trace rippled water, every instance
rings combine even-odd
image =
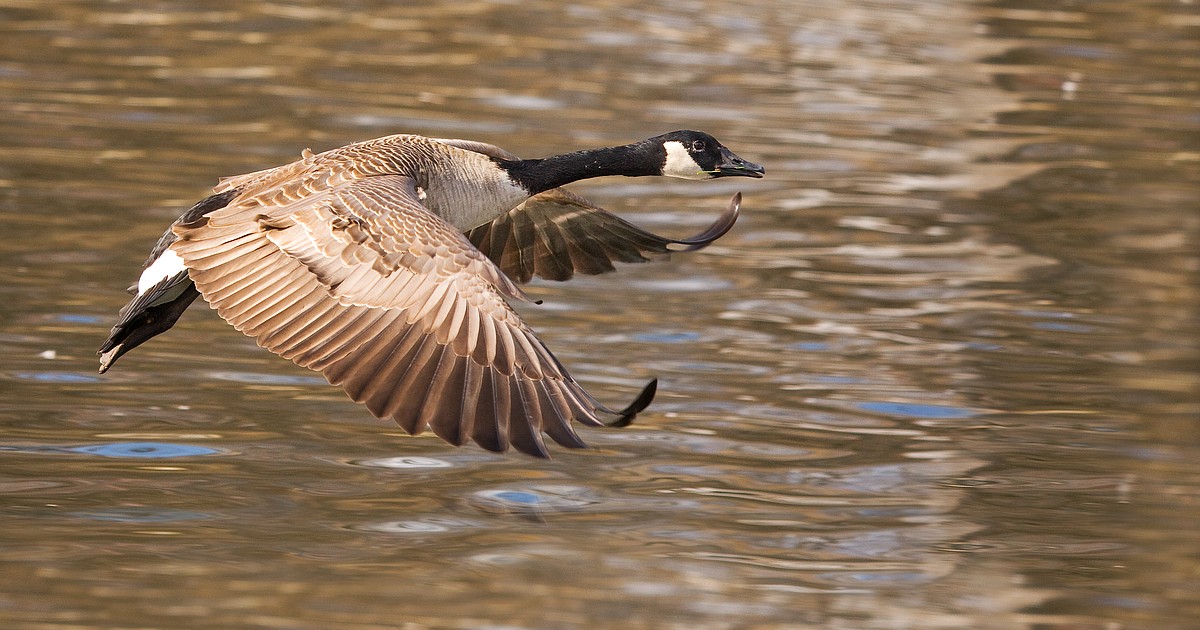
[[[1194,628],[1199,614],[1200,434],[1197,235],[1200,231],[1200,12],[1192,2],[719,2],[711,1],[351,3],[0,2],[0,263],[0,625],[17,628],[1095,628]],[[222,176],[259,169],[348,142],[400,131],[486,140],[528,156],[628,141],[676,128],[702,128],[769,171],[765,181],[596,180],[575,188],[646,227],[680,236],[708,223],[740,189],[746,212],[732,233],[704,252],[565,283],[532,286],[545,305],[522,310],[564,362],[601,399],[618,405],[653,375],[662,379],[658,400],[630,429],[586,432],[593,451],[562,452],[551,462],[449,447],[374,420],[321,379],[259,349],[203,307],[99,377],[94,353],[161,228]]]

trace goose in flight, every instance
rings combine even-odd
[[[740,209],[740,192],[713,225],[689,239],[672,239],[649,233],[559,187],[571,182],[602,176],[664,176],[701,180],[732,176],[763,177],[764,168],[741,159],[707,133],[678,131],[626,145],[580,151],[539,159],[522,159],[497,147],[474,141],[392,135],[315,154],[306,150],[298,162],[221,180],[211,195],[185,212],[160,238],[99,354],[101,374],[126,352],[170,328],[200,295],[228,322],[268,350],[323,375],[378,418],[391,418],[412,435],[428,428],[452,445],[472,441],[492,452],[517,451],[548,458],[543,434],[564,447],[586,448],[570,423],[624,425],[651,402],[657,384],[653,380],[627,408],[615,412],[588,395],[505,300],[529,300],[518,286],[536,276],[556,280],[613,270],[613,262],[640,262],[649,254],[697,250],[730,230]]]

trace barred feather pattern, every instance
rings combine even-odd
[[[325,180],[297,200],[287,191],[235,204],[174,229],[177,239],[170,248],[183,258],[198,289],[223,318],[273,352],[323,374],[378,417],[392,419],[414,435],[427,428],[454,445],[473,440],[488,450],[503,451],[510,446],[533,455],[547,457],[543,432],[565,447],[584,447],[570,421],[602,425],[601,415],[621,415],[604,407],[579,386],[503,298],[521,299],[525,296],[452,225],[422,208],[415,178],[384,174],[329,186]]]

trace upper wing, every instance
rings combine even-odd
[[[568,280],[577,272],[592,275],[614,270],[613,262],[646,262],[646,255],[671,253],[670,245],[682,245],[677,251],[693,251],[705,247],[730,230],[737,219],[740,208],[740,193],[734,195],[724,213],[704,231],[686,239],[673,239],[648,232],[560,187],[535,196],[492,221],[467,232],[468,239],[507,275],[520,283],[528,282],[534,275],[551,280]],[[517,156],[497,146],[481,142],[457,139],[438,139],[443,143],[501,160],[518,160]]]
[[[624,412],[610,411],[585,392],[503,299],[523,297],[521,291],[454,228],[420,206],[412,178],[392,174],[349,181],[274,207],[237,203],[176,227],[172,249],[182,257],[197,288],[227,321],[269,350],[321,373],[380,418],[391,418],[414,435],[426,427],[456,446],[470,438],[488,450],[503,451],[510,445],[528,454],[547,456],[541,433],[568,447],[585,446],[569,424],[572,419],[599,426],[601,414],[619,415],[625,422],[649,403],[652,385]]]
[[[489,223],[470,230],[466,235],[480,251],[498,265],[502,271],[518,282],[527,282],[535,275],[552,280],[567,280],[576,273],[597,274],[613,270],[613,262],[645,262],[649,254],[666,254],[672,251],[693,251],[705,247],[727,232],[736,221],[740,208],[740,192],[734,195],[725,211],[705,230],[689,238],[673,239],[648,232],[592,204],[582,197],[559,188],[535,196]],[[679,249],[673,250],[670,245],[681,245]]]

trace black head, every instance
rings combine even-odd
[[[664,158],[661,175],[687,179],[702,180],[722,177],[741,176],[761,178],[766,172],[762,166],[743,160],[710,135],[699,131],[683,130],[665,134],[648,140],[659,144],[662,148]]]

